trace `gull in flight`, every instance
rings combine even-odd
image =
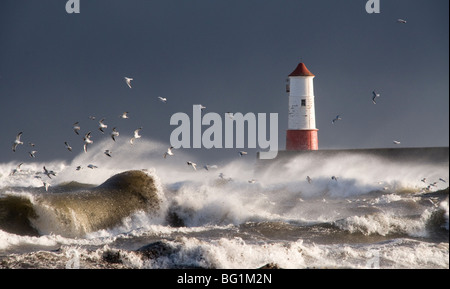
[[[337,181],[339,179],[337,177],[333,176],[332,175],[331,179]]]
[[[91,169],[98,168],[98,167],[92,164],[89,164],[87,167]]]
[[[104,154],[109,157],[113,157],[111,155],[112,152],[109,150],[105,150]]]
[[[376,98],[381,96],[379,95],[381,94],[379,94],[374,91],[372,93],[372,101],[375,105],[376,103]]]
[[[130,89],[132,88],[131,83],[131,82],[133,79],[134,78],[124,77],[125,81]]]
[[[81,128],[80,129],[79,122],[75,122],[73,125],[73,129],[76,134],[79,135],[79,132]]]
[[[233,113],[229,112],[226,113],[230,119],[233,119],[234,115]]]
[[[447,182],[442,178],[439,178],[439,180],[445,183]]]
[[[341,115],[337,115],[335,119],[332,120],[332,124],[334,124],[336,121],[341,120],[343,119],[339,116]]]
[[[104,129],[108,128],[107,127],[106,123],[105,125],[104,122],[105,119],[104,118],[100,120],[99,123],[99,129],[103,134],[104,132],[103,128]]]
[[[89,119],[94,120],[97,118],[94,116],[89,116]]]
[[[248,152],[243,151],[240,151],[239,154],[241,157],[248,154],[246,153]]]
[[[135,139],[141,138],[141,134],[140,136],[139,133],[142,128],[142,127],[139,128],[134,131],[134,136],[130,139],[130,143],[133,144],[134,144]]]
[[[206,108],[206,107],[200,104],[199,105],[201,110],[207,109]]]
[[[192,161],[187,161],[187,165],[192,166],[195,171],[196,169],[196,163],[190,162]]]
[[[405,24],[408,22],[406,20],[402,19],[397,19],[397,23]]]
[[[216,169],[219,167],[216,165],[208,165],[208,164],[204,166],[204,169],[208,171],[211,169]]]
[[[308,175],[307,178],[306,178],[309,184],[310,183],[312,182],[312,180]]]
[[[84,137],[84,148],[83,146],[85,153],[87,152],[87,148],[88,144],[92,144],[94,142],[90,139],[91,137],[91,132],[88,132]]]
[[[173,155],[172,148],[173,150],[173,146],[170,147],[166,150],[168,151],[164,153],[164,157],[165,159],[168,155],[172,156]]]
[[[393,143],[397,145],[401,143],[400,141],[394,140]]]
[[[16,173],[21,171],[21,168],[20,168],[23,163],[21,163],[13,170],[12,171],[10,174],[10,176],[14,175]]]
[[[44,172],[45,176],[46,174],[51,180],[51,175],[56,176],[56,173],[52,170],[48,171],[50,170],[47,170],[45,166],[43,166]]]
[[[13,152],[15,152],[18,145],[22,144],[24,143],[20,140],[22,133],[21,131],[18,135],[17,135],[12,147]]]
[[[166,103],[167,102],[167,98],[164,98],[160,96],[158,96],[158,98],[161,102]]]
[[[72,147],[67,143],[69,142],[65,142],[66,148],[70,151],[72,151]]]
[[[128,119],[129,117],[128,116],[128,112],[123,112],[123,114],[119,116],[123,119]]]
[[[29,153],[30,157],[35,158],[35,154],[38,152],[34,150],[30,152]]]
[[[250,179],[252,180],[248,180],[248,184],[249,183],[253,184],[256,183],[256,180],[254,179]]]
[[[48,190],[48,189],[50,185],[50,184],[44,181],[42,181],[44,187],[47,192]]]
[[[115,137],[118,137],[119,135],[119,133],[116,129],[116,127],[114,127],[111,134],[111,139],[112,137],[113,141],[115,141]]]

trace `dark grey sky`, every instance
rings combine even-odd
[[[319,149],[392,147],[394,138],[400,140],[405,147],[449,146],[449,0],[381,0],[381,14],[368,14],[365,10],[366,0],[338,1],[318,0],[153,0],[81,0],[81,14],[66,14],[64,0],[1,0],[0,8],[0,162],[30,160],[26,152],[31,148],[23,146],[14,154],[10,148],[17,132],[23,131],[23,142],[35,142],[40,160],[69,158],[63,142],[68,141],[81,153],[83,140],[73,133],[72,124],[79,120],[83,131],[92,130],[96,140],[105,139],[97,129],[98,122],[89,120],[89,116],[104,117],[110,128],[117,126],[124,138],[130,136],[134,129],[141,126],[143,137],[169,144],[170,134],[175,127],[169,125],[170,116],[177,112],[192,113],[192,105],[202,103],[209,112],[279,113],[279,146],[284,149],[288,99],[285,90],[285,80],[301,59],[315,76],[316,118],[319,131]],[[371,93],[375,88],[381,95],[376,106],[371,103]],[[129,89],[123,80],[124,76],[134,77],[133,89]],[[117,117],[124,111],[129,111],[130,119],[124,121]],[[343,120],[332,126],[331,121],[339,113]],[[158,95],[170,100],[165,105],[157,100]],[[216,154],[225,155],[231,150],[214,150]],[[407,20],[407,24],[396,24],[398,17]]]

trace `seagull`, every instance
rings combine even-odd
[[[81,166],[77,166],[76,169],[78,171],[82,169],[82,167]]]
[[[100,120],[99,123],[99,129],[103,134],[104,132],[104,130],[102,130],[107,128],[107,125],[102,122],[105,120],[104,118]]]
[[[132,88],[131,83],[131,82],[133,79],[134,78],[124,77],[124,79],[130,89]]]
[[[47,192],[48,190],[48,189],[50,185],[50,184],[44,181],[42,181],[44,187]]]
[[[116,129],[116,127],[114,127],[111,134],[111,139],[112,137],[113,141],[115,141],[115,137],[119,136],[119,133]]]
[[[337,177],[333,176],[332,175],[331,179],[337,181],[339,179]]]
[[[139,132],[142,128],[141,126],[140,128],[135,130],[134,132],[134,136],[130,139],[130,143],[133,144],[134,144],[134,140],[142,137],[141,136],[140,134],[139,136]]]
[[[200,104],[199,105],[201,110],[207,109],[206,108],[206,107]]]
[[[97,118],[94,116],[89,116],[89,119],[94,120]]]
[[[380,94],[375,92],[374,90],[372,93],[372,101],[375,105],[376,103],[375,99],[378,97],[380,97]]]
[[[253,184],[256,183],[256,180],[254,179],[250,179],[252,180],[248,180],[248,184],[249,183]]]
[[[439,178],[439,180],[445,183],[447,182],[442,178]]]
[[[247,155],[247,152],[243,151],[240,151],[239,154],[242,158],[243,155]]]
[[[13,170],[12,171],[10,174],[10,176],[14,175],[16,173],[21,171],[21,168],[20,168],[23,163],[21,163]]]
[[[22,133],[21,131],[18,135],[17,135],[12,147],[13,152],[15,152],[18,145],[22,144],[24,143],[20,140]]]
[[[123,114],[119,116],[123,119],[128,119],[129,118],[127,114],[129,113],[127,112],[123,112]]]
[[[44,172],[45,176],[46,174],[51,180],[51,175],[56,176],[56,173],[52,170],[48,171],[50,170],[47,170],[45,166],[43,166]]]
[[[168,148],[166,153],[164,153],[164,158],[168,157],[166,156],[168,155],[172,156],[173,155],[172,148],[173,150],[173,146],[172,146]]]
[[[230,119],[233,119],[234,116],[233,113],[229,112],[226,113]]]
[[[425,183],[426,183],[426,178],[423,178],[421,181]]]
[[[164,98],[160,96],[158,96],[158,98],[161,102],[166,103],[167,102],[167,98]]]
[[[81,129],[79,125],[79,122],[75,122],[73,125],[73,129],[76,134],[79,135],[79,130]]]
[[[87,167],[91,169],[98,168],[98,167],[92,164],[89,164]]]
[[[337,115],[335,119],[332,120],[332,124],[333,124],[337,121],[343,119],[339,116],[341,115]]]
[[[402,19],[397,19],[397,23],[405,24],[408,22],[406,20]]]
[[[204,166],[204,169],[209,171],[211,169],[216,169],[219,167],[216,165],[208,165],[208,164]]]
[[[397,145],[401,143],[402,142],[394,140],[393,143]]]
[[[108,156],[108,157],[112,157],[111,154],[112,152],[109,150],[105,150],[104,154]]]
[[[192,161],[187,161],[187,165],[188,165],[192,166],[195,171],[196,169],[196,163],[190,162]]]
[[[92,144],[94,142],[90,139],[91,137],[91,132],[88,132],[84,137],[84,141],[85,143],[83,148],[84,148],[85,153],[87,152],[87,148],[88,144]]]
[[[30,142],[27,144],[32,147],[35,147],[35,144]]]
[[[67,143],[69,142],[65,142],[66,148],[70,151],[72,151],[72,147]]]
[[[312,180],[308,175],[307,178],[306,178],[309,184],[310,183],[312,182]]]
[[[38,152],[34,150],[30,152],[29,153],[30,157],[35,158],[35,153],[36,153]]]

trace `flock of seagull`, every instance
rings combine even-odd
[[[90,131],[83,135],[83,151],[87,153],[89,145],[93,144],[92,136],[92,132]],[[19,145],[25,145],[21,139],[24,132],[19,132],[14,141],[12,147],[12,151],[15,153]],[[142,126],[134,130],[133,135],[129,141],[131,145],[135,144],[136,140],[142,137],[140,133]],[[105,134],[108,126],[105,122],[105,118],[102,118],[98,123],[98,130],[103,134]],[[73,123],[72,128],[76,135],[80,135],[81,131],[80,121]],[[51,170],[48,170],[44,165],[42,174],[46,175],[50,180],[52,176],[56,176],[55,172]],[[162,156],[165,159],[170,156],[174,156],[174,147],[170,146]],[[113,127],[110,136],[115,143],[117,137],[120,135],[116,127]],[[131,90],[133,78],[129,77],[124,77],[124,78],[126,84]],[[10,176],[11,176],[21,171],[21,165],[24,163],[20,163],[16,168],[11,171]],[[217,165],[203,165],[204,170],[217,169]],[[187,165],[193,168],[193,170],[197,170],[197,164],[191,161],[187,161]],[[123,119],[129,119],[128,112],[127,110],[118,116]],[[72,152],[73,148],[66,140],[64,143],[67,150]],[[107,157],[112,157],[112,151],[107,149],[103,152]],[[158,96],[158,100],[163,103],[167,103],[167,98]],[[29,157],[35,158],[36,150],[32,150],[27,153],[31,156]],[[42,181],[46,191],[50,185],[49,183],[42,180]],[[248,154],[244,151],[240,151],[238,155],[242,157]],[[91,169],[99,168],[92,164],[86,166]],[[82,169],[81,165],[76,167],[77,172]],[[96,120],[95,116],[89,116],[89,119]],[[203,110],[207,107],[200,105],[201,110]],[[30,142],[29,145],[33,147],[36,146]],[[255,183],[255,179],[248,182],[251,183]],[[232,118],[232,112],[227,114]],[[218,176],[223,178],[223,173]],[[35,177],[40,178],[40,175]]]

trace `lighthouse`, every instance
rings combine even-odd
[[[304,63],[299,63],[295,69],[288,77],[286,89],[289,95],[288,128],[286,135],[286,151],[311,150],[318,150],[318,130],[316,127],[315,115],[314,94],[313,80],[315,76],[307,68]]]

